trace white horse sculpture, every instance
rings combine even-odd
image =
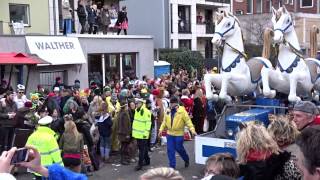
[[[237,18],[231,14],[224,11],[221,14],[219,13],[216,14],[218,19],[215,26],[215,32],[212,41],[213,45],[221,46],[224,39],[225,43],[223,48],[222,63],[221,74],[205,74],[204,78],[206,90],[206,97],[215,101],[219,98],[228,102],[232,101],[231,96],[241,96],[246,95],[253,92],[257,89],[260,78],[260,73],[262,66],[272,67],[271,63],[266,59],[260,58],[256,58],[251,60],[246,63],[245,58],[244,47],[242,38],[242,34],[239,22]],[[219,95],[215,94],[217,89],[221,89]],[[212,83],[214,87],[212,89]]]
[[[300,51],[300,47],[296,33],[293,26],[293,21],[289,13],[285,7],[280,7],[277,11],[272,7],[272,20],[274,28],[274,36],[273,38],[274,42],[279,44],[278,65],[276,69],[267,68],[263,67],[261,72],[263,87],[263,92],[264,96],[271,98],[275,96],[277,91],[288,94],[288,100],[291,102],[301,101],[301,98],[296,95],[308,96],[311,95],[311,91],[314,85],[312,81],[308,66],[302,56]],[[271,91],[270,86],[272,89]]]

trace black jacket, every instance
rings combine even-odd
[[[244,165],[240,165],[240,175],[244,177],[243,180],[274,180],[277,175],[279,175],[283,174],[284,170],[284,166],[286,162],[290,160],[290,158],[291,154],[287,152],[281,152],[281,153],[277,155],[275,154],[271,155],[271,157],[266,160],[262,161],[248,162],[248,163]]]

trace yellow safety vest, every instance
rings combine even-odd
[[[135,112],[133,124],[132,129],[132,136],[137,139],[148,139],[150,134],[151,124],[151,111],[146,108],[142,106],[139,112],[136,108]],[[141,114],[143,110],[143,114],[141,116]]]
[[[36,131],[31,134],[28,139],[26,144],[34,146],[39,152],[41,156],[41,165],[43,166],[47,166],[51,165],[55,163],[59,164],[63,166],[63,164],[61,156],[61,152],[58,145],[57,141],[55,137],[55,132],[48,127],[44,126],[39,126]],[[39,176],[41,175],[37,174],[35,174]]]

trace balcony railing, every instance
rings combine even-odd
[[[213,22],[207,22],[206,25],[206,34],[213,34],[215,31],[215,27]]]
[[[230,0],[207,0],[205,1],[212,2],[221,3],[225,3],[230,4]]]

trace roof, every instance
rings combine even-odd
[[[24,53],[0,53],[0,64],[9,64],[20,65],[45,64],[49,64],[49,63],[41,59],[35,55],[31,55]]]
[[[165,61],[154,61],[154,66],[167,66],[171,64]]]

